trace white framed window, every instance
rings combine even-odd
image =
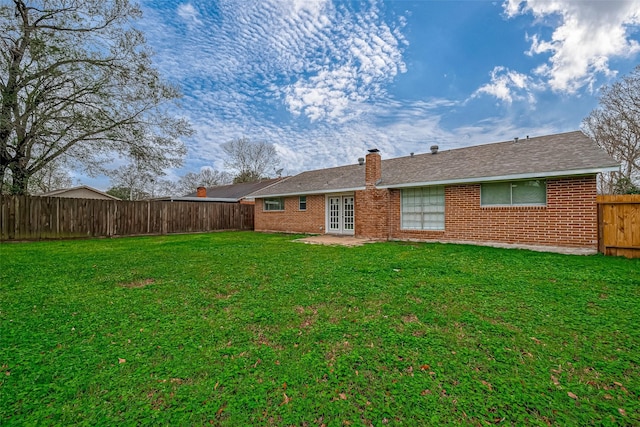
[[[481,206],[546,206],[547,193],[545,180],[523,180],[521,181],[513,181],[481,184]]]
[[[263,209],[265,211],[284,211],[284,198],[266,198],[265,200],[264,198]]]
[[[403,189],[401,193],[401,228],[412,230],[445,230],[445,201],[444,186],[434,186],[432,187],[423,187],[419,188]]]
[[[302,211],[306,211],[307,207],[307,200],[306,196],[300,196],[299,199],[299,210]]]

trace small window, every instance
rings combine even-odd
[[[299,210],[302,211],[306,211],[307,207],[307,201],[306,196],[300,196],[299,199]]]
[[[284,199],[282,198],[267,198],[269,199],[264,199],[264,203],[263,208],[264,211],[284,211]]]
[[[518,181],[481,184],[481,206],[546,206],[546,182],[543,180],[529,180],[525,181]]]

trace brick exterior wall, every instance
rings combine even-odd
[[[596,180],[595,175],[587,177],[552,179],[547,179],[547,207],[480,207],[480,184],[445,186],[445,231],[404,230],[400,229],[400,190],[390,190],[390,198],[389,239],[405,239],[453,241],[458,240],[486,242],[496,242],[592,248],[597,249],[597,223]]]
[[[365,191],[355,191],[355,236],[376,239],[387,239],[389,235],[389,191],[385,189],[377,189],[375,185],[377,181],[381,178],[381,155],[377,152],[371,152],[366,156],[365,173]]]
[[[376,189],[373,179],[379,171],[375,166],[375,156],[371,168],[367,170],[366,189],[355,193],[355,236],[376,239],[462,241],[493,242],[574,247],[597,249],[597,227],[596,176],[547,179],[547,206],[531,207],[481,207],[480,202],[480,184],[450,185],[445,187],[445,231],[402,230],[400,206],[401,200],[401,190]],[[255,231],[325,233],[325,195],[307,195],[307,211],[298,211],[298,196],[285,198],[285,210],[278,212],[264,211],[262,199],[256,199],[255,212]]]
[[[321,234],[325,233],[325,195],[306,195],[307,207],[306,211],[299,211],[299,196],[285,198],[285,211],[264,211],[264,204],[262,199],[256,199],[254,219],[254,229],[257,231],[280,232],[295,232]]]
[[[365,182],[368,189],[372,186],[375,186],[376,182],[380,179],[382,174],[381,165],[381,155],[376,151],[374,152],[370,152],[366,155],[365,172]]]

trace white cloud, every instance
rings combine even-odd
[[[477,89],[472,98],[485,94],[491,95],[504,102],[510,104],[515,100],[526,100],[531,104],[535,104],[534,90],[539,89],[538,84],[534,82],[532,78],[526,75],[506,68],[501,66],[496,66],[491,72],[491,82]]]
[[[202,23],[199,17],[199,13],[191,3],[183,3],[178,6],[177,10],[177,14],[190,25],[201,25]]]
[[[301,116],[311,121],[344,122],[356,116],[359,102],[385,97],[385,86],[406,69],[401,51],[406,42],[399,31],[405,21],[386,22],[379,10],[377,0],[359,5],[356,10],[348,3],[325,0],[267,0],[239,2],[235,0],[221,0],[215,4],[215,13],[210,13],[212,7],[198,9],[190,3],[183,3],[178,8],[179,17],[191,24],[198,24],[198,31],[181,32],[179,26],[157,24],[167,21],[160,8],[146,11],[149,24],[145,31],[153,42],[164,73],[182,82],[190,79],[196,84],[211,83],[213,87],[203,88],[203,92],[218,92],[218,99],[233,99],[238,102],[225,102],[222,107],[228,115],[255,112],[255,104],[265,101],[279,104],[295,116]],[[272,90],[266,91],[258,89],[266,86]]]
[[[531,55],[550,54],[548,61],[536,68],[535,73],[545,80],[548,86],[555,91],[574,93],[582,87],[593,85],[598,74],[610,76],[616,73],[609,68],[609,60],[615,58],[629,58],[640,51],[640,44],[629,37],[640,23],[640,2],[633,0],[589,1],[562,0],[506,0],[503,4],[505,15],[509,17],[531,13],[540,25],[549,25],[545,19],[557,17],[559,23],[555,27],[550,39],[543,39],[538,33],[526,38],[532,44],[526,54]],[[556,23],[555,18],[548,21]]]
[[[286,19],[287,25],[277,29],[273,44],[284,58],[292,52],[305,59],[300,68],[301,74],[294,77],[294,81],[280,92],[290,112],[296,115],[304,115],[312,121],[322,120],[340,122],[354,118],[358,103],[384,95],[383,84],[390,82],[397,74],[407,71],[402,59],[401,45],[405,42],[401,36],[380,19],[374,3],[366,13],[354,15],[343,9],[333,7],[331,3],[308,2],[316,7],[301,14],[296,8]]]

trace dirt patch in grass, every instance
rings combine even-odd
[[[218,293],[213,296],[217,299],[224,300],[226,300],[232,297],[238,293],[238,291],[232,291],[228,293]]]
[[[318,318],[318,311],[317,307],[313,306],[308,307],[296,306],[295,310],[298,315],[302,317],[302,321],[299,326],[300,329],[306,329],[311,327],[317,322]]]
[[[150,285],[155,283],[155,279],[147,278],[149,279],[144,279],[130,282],[126,283],[120,283],[119,286],[126,288],[143,288]]]
[[[414,314],[410,314],[402,317],[402,321],[405,323],[412,323],[419,322],[419,321],[418,317]]]

